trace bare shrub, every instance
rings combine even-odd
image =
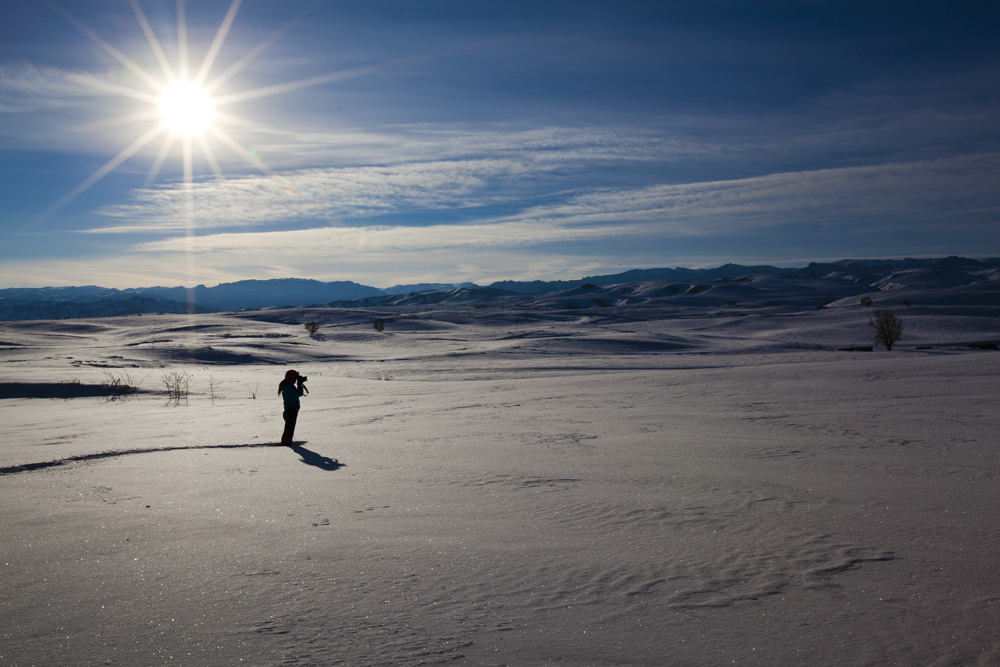
[[[213,404],[217,398],[222,398],[222,396],[216,393],[218,388],[219,388],[220,384],[219,380],[213,376],[210,376],[208,379],[210,396]]]
[[[252,388],[248,383],[244,383],[250,393],[251,400],[256,400],[259,389],[259,382]]]
[[[190,373],[178,371],[172,371],[163,375],[162,380],[168,396],[168,404],[172,403],[177,406],[182,400],[187,403],[191,381],[193,377]]]
[[[305,323],[304,327],[310,335],[314,335],[319,331],[320,325],[314,321],[309,322]]]
[[[866,306],[864,307],[869,307],[872,305],[873,301],[872,297],[865,295],[867,296],[863,296],[860,300],[861,305]]]
[[[106,390],[105,400],[109,402],[114,401],[123,401],[136,397],[140,389],[142,379],[137,381],[126,371],[104,371],[105,379],[102,385]]]
[[[901,338],[903,327],[902,320],[898,318],[890,311],[886,309],[876,309],[873,316],[868,322],[869,326],[875,328],[875,343],[884,345],[888,351],[891,351],[893,344]]]

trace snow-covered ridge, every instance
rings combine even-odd
[[[218,312],[311,306],[354,307],[386,307],[447,304],[481,307],[523,307],[580,309],[664,304],[703,307],[764,308],[776,307],[815,308],[852,304],[868,293],[875,304],[1000,305],[1000,259],[979,260],[951,257],[939,259],[882,260],[844,260],[794,269],[729,264],[711,269],[648,269],[563,281],[501,281],[484,288],[470,283],[402,285],[381,289],[348,281],[326,282],[298,279],[249,280],[209,287],[153,287],[122,290],[92,286],[0,289],[0,320],[66,319],[152,313]]]

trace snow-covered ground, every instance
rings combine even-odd
[[[999,341],[1000,308],[994,305],[892,305],[907,327],[893,352],[841,352],[838,348],[873,344],[868,310],[852,298],[830,308],[796,310],[782,307],[753,309],[643,305],[589,309],[436,307],[290,310],[232,315],[173,315],[0,323],[0,665],[416,665],[1000,665],[1000,489],[1000,353],[968,345]],[[276,384],[290,366],[310,377],[293,449],[278,446],[282,412]],[[178,403],[167,401],[163,380],[169,373],[191,374],[190,394]],[[103,384],[124,380],[141,391],[112,400]],[[301,325],[309,320],[321,325],[313,337]]]

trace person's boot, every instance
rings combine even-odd
[[[293,442],[292,441],[292,435],[286,433],[282,435],[281,442],[282,446],[292,446]]]

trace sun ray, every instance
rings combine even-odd
[[[212,149],[205,138],[204,134],[199,134],[195,137],[201,150],[203,156],[208,163],[213,173],[217,179],[225,179],[224,175],[215,157]]]
[[[239,125],[244,127],[261,128],[266,128],[264,124],[257,122],[228,113],[220,111],[214,111],[214,117],[221,121],[223,121],[229,125]]]
[[[384,71],[397,67],[434,58],[433,53],[424,55],[399,58],[391,61],[349,69],[253,89],[212,98],[217,106],[222,106],[254,99],[293,91],[327,83],[337,82]]]
[[[97,89],[117,95],[152,104],[157,104],[159,99],[156,95],[124,86],[100,80],[87,75],[71,74],[67,78]]]
[[[146,122],[157,119],[158,113],[152,109],[126,114],[120,116],[92,121],[76,125],[75,129],[83,132],[109,128],[136,124],[142,122]]]
[[[120,165],[126,160],[144,147],[159,135],[166,130],[162,125],[156,125],[134,141],[101,167],[94,172],[87,178],[55,202],[39,215],[39,218],[43,218],[70,202]]]
[[[185,186],[188,191],[193,183],[193,165],[192,140],[192,136],[182,136],[181,139],[183,150],[183,177]]]
[[[344,80],[371,73],[379,70],[385,66],[371,65],[313,77],[297,80],[230,94],[214,98],[216,105],[223,106],[235,103],[297,90],[321,84]]]
[[[54,7],[55,10],[89,39],[139,77],[155,90],[160,87],[160,83],[134,61],[107,42],[67,12],[59,7]]]
[[[176,80],[176,75],[169,61],[146,16],[137,0],[129,0],[138,21],[155,56],[168,83],[174,83]]]
[[[216,110],[213,115],[214,118],[220,121],[220,123],[214,123],[211,129],[215,132],[220,130],[220,124],[223,124],[228,127],[236,127],[263,131],[267,131],[271,130],[270,126],[261,122],[251,119],[242,117]]]
[[[193,241],[196,227],[194,210],[192,136],[182,136],[184,173],[184,179],[183,186],[185,206],[185,220],[186,268],[189,284],[196,274],[195,268],[196,254],[192,250]],[[195,299],[188,298],[189,312],[194,312]]]
[[[242,0],[232,0],[230,7],[225,16],[222,23],[217,31],[212,43],[193,81],[194,85],[199,87],[203,87],[204,82],[227,36],[232,24],[241,5]]]
[[[295,23],[295,20],[290,20],[283,26],[278,29],[251,49],[227,69],[204,85],[206,92],[213,93],[217,90],[233,76],[238,73],[248,65],[275,42],[289,27]]]
[[[171,149],[175,143],[176,135],[168,132],[165,135],[159,151],[151,166],[143,187],[150,187],[155,180],[167,158]]]
[[[189,81],[188,57],[187,35],[186,22],[186,14],[184,0],[177,0],[177,17],[178,45],[179,73],[179,80],[183,82]]]
[[[232,149],[237,154],[249,162],[264,173],[270,175],[273,173],[270,168],[252,153],[242,146],[223,130],[220,128],[216,127],[212,129],[213,135]]]

